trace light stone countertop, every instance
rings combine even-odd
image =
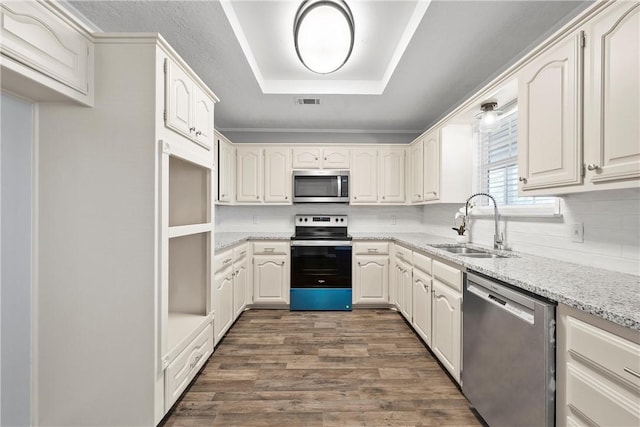
[[[457,255],[430,245],[455,245],[455,240],[423,233],[398,233],[352,232],[353,240],[392,240],[398,243],[456,264],[465,268],[505,282],[535,294],[586,312],[640,332],[640,276],[615,272],[586,266],[517,252],[500,252],[508,258],[471,258]],[[253,232],[241,233],[217,233],[215,235],[215,250],[219,251],[245,240],[261,240],[265,239],[288,240],[293,233],[257,233]],[[491,248],[471,244],[467,246],[485,249]]]

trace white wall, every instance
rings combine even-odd
[[[31,265],[32,187],[33,109],[32,104],[2,93],[0,100],[1,135],[0,140],[0,195],[1,247],[0,274],[1,278],[0,295],[0,366],[0,426],[23,426],[30,425],[30,405],[31,315]]]
[[[601,191],[568,195],[561,197],[561,208],[562,218],[519,218],[513,217],[503,218],[500,224],[500,229],[505,231],[505,237],[510,247],[516,251],[632,274],[640,275],[640,189],[634,189]],[[423,228],[425,232],[454,238],[455,233],[451,228],[454,223],[454,214],[463,204],[426,205],[424,211]],[[481,218],[472,220],[470,229],[472,242],[484,245],[493,245],[493,218]],[[584,243],[572,242],[572,225],[576,223],[584,223]]]
[[[349,215],[349,230],[355,232],[362,231],[407,232],[415,231],[422,224],[422,208],[418,206],[359,206],[328,204],[304,204],[289,206],[217,206],[216,215],[216,231],[255,231],[294,232],[293,217],[297,214],[308,214]],[[253,221],[257,216],[257,224]]]

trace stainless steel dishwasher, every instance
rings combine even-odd
[[[555,418],[555,304],[520,292],[497,281],[472,273],[467,273],[463,297],[463,342],[462,391],[489,426],[553,426]]]

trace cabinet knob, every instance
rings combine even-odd
[[[198,136],[202,135],[202,132],[201,131],[197,131],[196,134],[196,136]]]
[[[288,200],[288,196],[285,196],[285,200]]]
[[[362,265],[360,261],[357,263],[359,267],[360,266]]]
[[[283,267],[285,265],[285,261],[282,261],[281,264]]]
[[[324,157],[325,162],[327,159],[327,157]]]
[[[385,200],[385,196],[382,196],[382,199]]]
[[[315,160],[318,160],[318,157],[315,157]]]
[[[586,166],[589,171],[596,171],[601,169],[601,167],[600,166],[593,163]]]
[[[358,197],[354,196],[354,200],[357,200],[357,198]]]
[[[525,184],[527,183],[527,179],[524,177],[519,177],[518,180],[523,183]]]
[[[255,196],[257,197],[255,198],[259,200],[259,196]]]
[[[190,127],[189,130],[191,132],[195,131],[195,127]]]

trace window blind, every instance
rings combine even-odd
[[[555,203],[555,197],[519,197],[518,192],[517,136],[517,106],[513,105],[500,119],[500,127],[493,132],[477,132],[478,138],[479,179],[480,191],[489,193],[494,197],[498,205],[537,205]],[[481,203],[488,204],[488,200],[484,198]]]

